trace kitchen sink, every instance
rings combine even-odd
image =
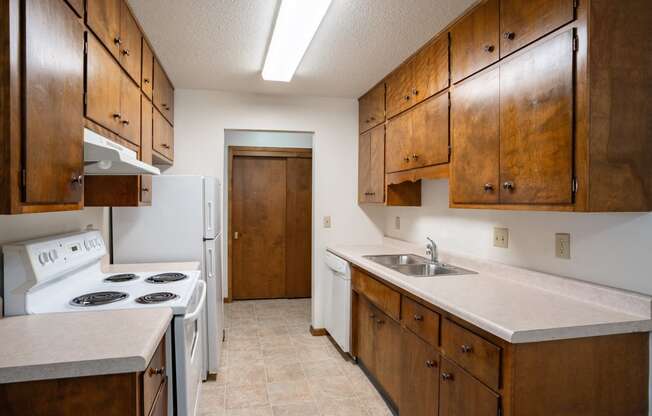
[[[476,272],[447,264],[431,261],[423,257],[411,254],[400,254],[398,255],[369,255],[364,257],[379,264],[406,275],[414,277],[429,277],[451,275],[455,275],[476,274]]]

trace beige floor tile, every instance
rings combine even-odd
[[[271,406],[264,406],[262,407],[241,408],[235,409],[229,409],[225,412],[227,416],[273,416],[273,412]]]
[[[323,416],[375,416],[370,414],[364,404],[356,399],[346,399],[344,400],[325,400],[319,403],[320,415]]]
[[[266,365],[267,383],[295,381],[304,380],[305,378],[304,372],[301,365],[298,363],[283,364],[274,363]]]
[[[310,334],[310,324],[308,323],[301,323],[303,324],[293,325],[287,325],[289,335],[296,334]]]
[[[303,362],[308,362],[328,360],[334,358],[332,353],[330,353],[326,346],[305,346],[301,348],[297,348],[299,352],[299,359]]]
[[[360,402],[371,416],[393,416],[393,414],[389,408],[383,400],[380,397],[376,398],[359,399]]]
[[[263,353],[264,361],[265,365],[280,364],[284,364],[299,363],[299,352],[296,348],[292,347],[284,347],[282,348],[277,348],[263,349]]]
[[[232,386],[226,385],[225,402],[225,407],[229,409],[251,407],[260,407],[268,405],[268,399],[267,390],[265,385],[239,386]]]
[[[259,341],[258,337],[253,337],[250,339],[242,339],[230,340],[224,343],[224,349],[228,351],[240,351],[257,350],[261,350],[262,347]]]
[[[202,386],[199,408],[202,411],[213,411],[217,412],[225,408],[225,386],[220,386],[211,384],[204,383]]]
[[[271,335],[269,336],[263,336],[259,337],[259,341],[263,349],[271,349],[286,348],[295,347],[289,335]]]
[[[301,403],[285,405],[272,406],[274,416],[315,416],[319,415],[318,407],[315,403],[311,402],[307,402],[305,403]]]
[[[259,327],[257,333],[259,337],[273,336],[288,335],[288,329],[286,325],[276,325],[278,326]]]
[[[262,350],[241,350],[237,351],[229,351],[227,363],[227,367],[234,366],[243,366],[250,365],[263,364],[263,354]]]
[[[238,386],[266,384],[266,376],[265,367],[261,364],[259,365],[231,366],[227,367],[226,384],[230,385]]]
[[[310,382],[316,398],[318,401],[325,400],[351,399],[356,397],[356,393],[353,391],[351,383],[347,377],[343,376],[334,376],[332,377],[325,377],[318,379],[311,379]]]
[[[271,383],[267,384],[267,389],[270,403],[272,406],[302,403],[312,401],[313,398],[311,390],[305,379],[297,382],[285,382]]]
[[[319,379],[324,377],[343,376],[344,374],[340,367],[339,363],[336,359],[327,360],[310,362],[302,362],[302,367],[306,377],[311,378],[315,378]]]
[[[330,343],[327,337],[323,336],[314,336],[308,333],[302,333],[300,334],[294,334],[291,339],[294,344],[298,346],[325,346]]]

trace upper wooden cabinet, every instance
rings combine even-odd
[[[448,60],[448,34],[446,33],[436,38],[405,63],[391,73],[386,80],[386,97],[387,117],[391,118],[448,87],[449,83]]]
[[[359,132],[362,133],[372,128],[385,121],[385,86],[384,82],[377,85],[359,99]]]
[[[122,73],[121,85],[120,108],[121,115],[120,120],[121,128],[119,134],[127,140],[134,144],[140,146],[141,142],[141,95],[140,90],[133,80],[124,73]]]
[[[120,46],[120,63],[132,79],[140,86],[141,80],[141,71],[142,35],[138,26],[125,1],[123,1],[121,7]]]
[[[68,4],[75,12],[79,17],[83,17],[84,15],[84,0],[65,0]]]
[[[500,56],[503,57],[572,21],[575,15],[575,5],[577,0],[500,0],[500,29],[501,35]]]
[[[152,99],[153,83],[153,70],[154,60],[152,50],[147,42],[143,37],[142,42],[142,65],[141,84],[141,88],[143,92],[150,100]]]
[[[373,129],[364,133],[359,136],[358,173],[358,203],[384,203],[384,175],[385,139],[385,126],[381,125]]]
[[[499,60],[499,47],[500,43],[499,30],[499,0],[487,0],[475,8],[452,27],[450,33],[450,58],[452,83],[455,83]]]
[[[146,163],[151,164],[153,161],[152,150],[153,152],[153,108],[151,103],[145,96],[141,96],[141,160]],[[140,180],[140,201],[144,204],[151,204],[152,198],[152,175],[141,175]]]
[[[174,133],[173,128],[170,124],[159,111],[155,110],[153,112],[153,150],[171,162],[174,157]]]
[[[154,59],[153,79],[153,104],[170,123],[170,124],[174,124],[174,89],[169,79],[157,59]]]

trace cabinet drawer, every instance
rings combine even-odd
[[[500,362],[501,348],[448,320],[444,320],[442,328],[442,349],[447,356],[459,364],[481,381],[496,390],[499,386]]]
[[[163,337],[148,366],[142,375],[143,379],[143,415],[149,415],[151,409],[156,400],[159,389],[165,382],[167,377],[167,373],[165,365],[165,337]]]
[[[404,296],[402,307],[402,319],[405,326],[417,335],[433,346],[438,346],[439,342],[440,315]]]
[[[394,320],[399,320],[400,316],[400,309],[401,297],[399,293],[361,271],[353,268],[352,275],[352,282],[353,288],[363,295]]]

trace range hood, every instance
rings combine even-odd
[[[160,171],[158,168],[138,160],[136,152],[112,141],[84,127],[84,175],[140,175],[144,174],[159,175]]]

